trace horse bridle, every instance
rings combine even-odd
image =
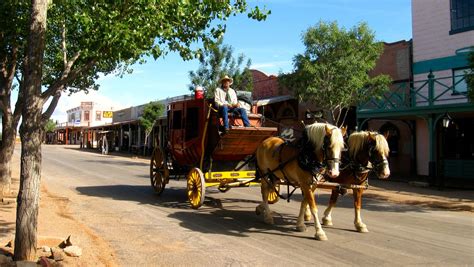
[[[340,163],[340,158],[332,157],[334,158],[329,158],[328,155],[328,150],[330,146],[330,136],[326,135],[324,138],[322,149],[323,149],[324,161],[326,164],[327,166],[328,164],[328,162],[332,161],[335,163]]]
[[[384,157],[380,160],[376,161],[375,158],[375,154],[376,146],[375,142],[369,142],[369,162],[371,162],[372,166],[372,168],[370,168],[366,167],[366,168],[376,170],[378,170],[385,167],[389,165],[389,163],[386,157]]]

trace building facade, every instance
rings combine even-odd
[[[81,141],[81,132],[84,127],[92,127],[110,124],[112,123],[113,111],[113,107],[103,107],[100,103],[88,102],[81,102],[79,106],[66,111],[67,115],[67,121],[58,124],[54,133],[56,142],[66,144],[79,144]]]
[[[474,39],[474,2],[469,0],[444,0],[422,1],[412,0],[412,23],[413,31],[411,63],[412,69],[412,81],[395,83],[381,101],[374,101],[358,107],[358,120],[362,128],[389,119],[399,124],[404,123],[410,130],[411,142],[399,142],[397,149],[411,151],[412,164],[414,174],[427,178],[431,184],[440,186],[449,185],[459,186],[472,185],[474,181],[474,142],[472,138],[474,131],[474,105],[468,101],[466,94],[467,88],[464,75],[468,69],[468,54],[473,51]],[[391,130],[401,129],[395,125]]]

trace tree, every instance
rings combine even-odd
[[[19,98],[16,109],[20,107],[22,119],[20,134],[22,142],[20,184],[18,199],[14,256],[16,260],[34,260],[36,249],[36,238],[41,166],[41,139],[45,124],[55,109],[62,92],[67,89],[72,92],[97,88],[95,81],[99,73],[110,73],[117,70],[121,74],[126,72],[131,64],[142,60],[144,56],[160,57],[170,51],[177,51],[183,59],[190,59],[201,54],[203,49],[196,45],[201,43],[206,49],[225,33],[225,22],[227,17],[248,11],[246,1],[178,1],[105,1],[60,1],[49,4],[50,0],[32,0],[28,7],[29,21],[26,25],[26,31],[17,34],[27,37],[23,60],[13,61],[22,63],[19,69]],[[247,14],[251,18],[259,20],[266,18],[267,12],[255,7]],[[16,36],[17,32],[12,30],[1,32]],[[7,13],[7,21],[18,12]],[[13,5],[14,10],[24,8],[22,5]],[[12,54],[7,51],[5,58],[13,58]],[[51,104],[43,112],[46,102]],[[1,27],[12,27],[7,23]]]
[[[253,82],[252,75],[250,70],[251,60],[247,59],[245,66],[241,66],[245,60],[245,55],[239,54],[236,60],[233,56],[234,50],[231,45],[223,45],[223,40],[221,37],[216,44],[211,46],[207,51],[206,49],[199,58],[200,65],[197,71],[190,71],[189,76],[191,83],[189,88],[191,92],[199,85],[205,88],[206,97],[212,97],[217,86],[220,86],[219,81],[225,75],[232,77],[234,81],[232,87],[239,90],[249,91],[253,91]]]
[[[474,102],[474,51],[470,52],[470,53],[468,58],[470,71],[468,73],[467,72],[465,77],[468,89],[467,93],[468,99],[472,102]]]
[[[300,100],[314,103],[324,110],[328,121],[332,123],[340,125],[344,124],[345,119],[349,107],[367,100],[371,97],[381,95],[386,89],[390,82],[390,78],[384,74],[371,78],[368,74],[375,66],[377,60],[383,50],[383,44],[375,42],[374,34],[365,23],[361,23],[349,30],[339,28],[336,22],[328,23],[320,22],[315,26],[310,28],[303,34],[303,42],[306,48],[304,54],[297,54],[294,59],[294,72],[287,74],[281,74],[279,80],[281,84],[292,90]]]
[[[144,128],[145,132],[145,143],[144,141],[145,147],[143,152],[145,156],[146,150],[146,145],[148,141],[149,136],[152,131],[156,121],[159,116],[163,115],[164,108],[163,104],[157,101],[153,102],[151,102],[147,104],[144,108],[142,116],[139,119],[140,126]]]
[[[48,119],[46,123],[45,124],[44,131],[47,132],[52,132],[54,131],[56,127],[56,123],[52,119]]]
[[[17,101],[15,110],[11,109],[11,95],[13,90],[19,88],[14,83],[15,76],[19,79],[18,75],[19,69],[23,61],[24,49],[26,42],[26,36],[29,14],[28,2],[24,1],[0,1],[0,23],[3,27],[0,27],[0,112],[2,116],[2,141],[0,144],[0,198],[4,195],[10,195],[11,173],[11,159],[13,154],[18,125],[21,115],[21,107],[23,103],[20,97]]]

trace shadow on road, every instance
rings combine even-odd
[[[1,220],[0,218],[0,230],[1,228],[0,235],[0,239],[4,239],[11,236],[14,232],[15,228],[15,221],[11,222],[8,221],[2,218]],[[9,205],[0,205],[0,214],[6,214],[16,207],[15,206],[11,204]],[[4,244],[0,244],[0,246],[6,245]]]
[[[274,213],[274,225],[268,225],[264,223],[262,217],[255,214],[255,208],[260,201],[255,200],[215,197],[224,194],[212,189],[207,191],[203,206],[197,210],[192,210],[188,203],[185,188],[169,187],[158,197],[150,186],[126,185],[110,185],[108,186],[101,186],[79,187],[75,189],[84,195],[124,201],[132,201],[139,204],[176,209],[167,216],[179,220],[181,226],[191,230],[206,233],[211,233],[240,236],[246,236],[250,233],[262,233],[276,235],[285,235],[300,238],[307,238],[312,239],[314,223],[306,222],[308,229],[307,233],[298,233],[295,229],[297,218],[298,208],[292,214],[284,213]],[[427,208],[414,205],[395,205],[391,203],[369,198],[364,200],[363,211],[378,211],[402,213],[407,212],[427,212]],[[334,211],[336,214],[338,209],[353,209],[353,196],[349,194],[340,199]],[[329,199],[329,194],[317,194],[320,217]],[[356,232],[352,229],[347,229],[330,227],[331,229],[339,231]],[[293,196],[292,201],[301,201],[301,194]],[[281,200],[276,205],[285,205],[287,201]]]
[[[149,164],[147,163],[130,161],[120,160],[101,160],[97,159],[99,160],[83,160],[84,162],[91,163],[97,163],[107,165],[113,165],[132,166],[149,166]]]

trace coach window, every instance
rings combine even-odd
[[[186,109],[186,116],[185,139],[188,140],[199,136],[199,111],[198,107],[191,107]]]
[[[180,110],[176,110],[178,111],[173,111],[172,122],[172,129],[182,129],[182,111]]]

